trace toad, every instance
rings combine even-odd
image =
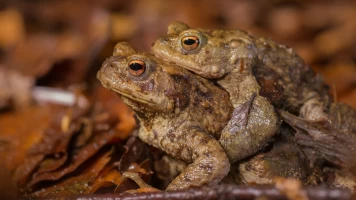
[[[220,30],[192,29],[182,22],[174,22],[169,25],[167,35],[161,37],[155,41],[152,47],[152,52],[159,57],[178,64],[187,69],[205,78],[213,79],[230,93],[230,97],[235,107],[248,100],[253,93],[256,93],[267,98],[274,106],[290,112],[294,114],[304,114],[306,108],[301,108],[311,102],[329,105],[330,101],[330,97],[328,93],[328,88],[323,82],[321,76],[317,75],[309,66],[304,63],[303,59],[294,52],[293,49],[265,38],[258,38],[240,30]]]
[[[235,161],[250,155],[262,148],[265,142],[273,135],[276,128],[274,109],[277,110],[282,119],[295,129],[297,142],[306,153],[313,166],[318,159],[321,168],[326,163],[342,168],[348,168],[354,164],[355,147],[356,141],[351,133],[355,133],[354,118],[356,111],[347,106],[331,101],[328,88],[324,83],[320,75],[318,75],[290,48],[266,38],[259,38],[240,30],[218,30],[192,29],[186,24],[179,22],[173,22],[168,28],[168,32],[153,43],[152,50],[155,55],[168,61],[173,62],[205,78],[212,80],[229,92],[231,102],[235,108],[231,119],[223,131],[221,137],[232,135],[228,141],[221,138],[220,143],[226,151],[231,161]],[[242,105],[252,101],[246,122],[239,120],[235,114],[240,112]],[[233,139],[235,134],[237,138],[258,138],[249,141]],[[263,104],[264,108],[257,114],[255,109]],[[315,147],[321,148],[319,154],[315,154]],[[269,124],[263,122],[270,118]],[[250,120],[254,115],[256,120]],[[336,146],[343,146],[342,150]],[[329,148],[332,143],[334,148]],[[311,153],[308,148],[313,149]],[[274,171],[267,168],[269,172]]]
[[[114,55],[105,61],[97,75],[103,86],[121,95],[122,100],[134,110],[139,121],[138,137],[145,142],[162,150],[176,159],[182,160],[189,165],[169,185],[167,190],[185,189],[192,186],[211,185],[218,183],[229,172],[230,166],[228,157],[218,141],[221,132],[231,117],[232,107],[228,93],[207,80],[197,76],[174,64],[169,64],[154,56],[146,53],[138,53],[127,43],[123,42],[117,44],[114,51]]]
[[[152,47],[152,51],[155,55],[171,62],[173,62],[203,77],[216,80],[217,84],[228,91],[230,95],[230,100],[234,108],[233,116],[223,131],[221,137],[230,139],[221,139],[221,145],[223,146],[232,162],[242,159],[253,154],[262,148],[270,139],[275,133],[278,128],[278,123],[277,116],[271,103],[272,101],[276,105],[282,104],[290,110],[301,105],[315,95],[315,92],[304,91],[306,97],[297,103],[297,96],[300,92],[296,90],[299,84],[311,77],[301,78],[305,71],[310,71],[303,63],[301,59],[290,49],[284,46],[275,43],[269,40],[256,38],[240,30],[216,30],[190,29],[186,24],[179,22],[173,22],[168,29],[168,34],[155,41]],[[247,120],[241,121],[236,113],[240,112],[242,106],[250,101],[251,106]],[[269,76],[263,76],[266,71],[272,71]],[[256,71],[262,76],[256,76],[254,73]],[[257,77],[263,78],[259,84]],[[272,91],[265,92],[266,87]],[[255,68],[261,68],[264,70],[258,70]],[[262,95],[265,93],[270,96]],[[298,82],[293,79],[300,80]]]

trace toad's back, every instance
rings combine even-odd
[[[321,76],[316,74],[310,66],[306,65],[302,58],[295,53],[293,49],[289,48],[284,45],[279,44],[269,39],[259,38],[255,40],[256,42],[257,54],[259,62],[253,69],[253,73],[261,87],[260,95],[267,97],[277,108],[282,108],[294,113],[297,114],[302,106],[308,99],[317,98],[326,105],[330,104],[329,88],[324,83]]]

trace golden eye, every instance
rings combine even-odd
[[[194,50],[198,48],[200,43],[199,38],[195,36],[186,36],[181,39],[181,44],[184,50],[185,50],[189,51]]]
[[[131,60],[128,64],[129,69],[129,73],[133,76],[138,76],[142,75],[145,71],[146,70],[146,66],[144,62],[140,60]]]

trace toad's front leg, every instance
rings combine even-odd
[[[218,80],[218,84],[225,88],[229,92],[231,101],[234,108],[233,114],[230,120],[222,132],[219,141],[229,157],[231,163],[242,159],[255,153],[259,150],[263,148],[266,144],[276,132],[278,128],[278,119],[272,104],[265,98],[259,95],[260,87],[251,71],[253,64],[248,61],[241,61],[241,66],[233,70],[222,79]]]
[[[227,175],[230,169],[230,164],[227,156],[220,144],[211,136],[197,128],[184,128],[181,130],[177,130],[174,134],[164,138],[161,140],[160,144],[163,150],[174,157],[182,160],[187,163],[190,163],[184,171],[173,180],[167,188],[167,190],[175,190],[188,188],[192,186],[211,185],[216,184]]]
[[[250,100],[236,107],[229,122],[222,132],[219,141],[229,157],[231,163],[237,161],[253,154],[265,146],[265,145],[276,132],[278,127],[278,119],[273,107],[264,97],[260,96],[256,94],[251,95]]]

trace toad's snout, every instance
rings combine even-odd
[[[106,87],[110,87],[111,83],[118,79],[117,74],[118,76],[118,62],[119,58],[113,56],[105,60],[100,69],[97,73],[97,79]]]
[[[164,37],[161,37],[153,43],[152,42],[152,47],[163,45],[167,45],[169,43],[170,39],[168,37],[162,36]]]
[[[152,50],[154,54],[158,54],[168,51],[172,52],[171,51],[173,50],[170,50],[176,43],[175,39],[168,36],[162,36],[154,42],[152,43],[151,50]]]
[[[118,64],[118,61],[123,58],[116,56],[111,56],[110,58],[106,59],[102,65],[101,69],[108,68],[117,68]]]

